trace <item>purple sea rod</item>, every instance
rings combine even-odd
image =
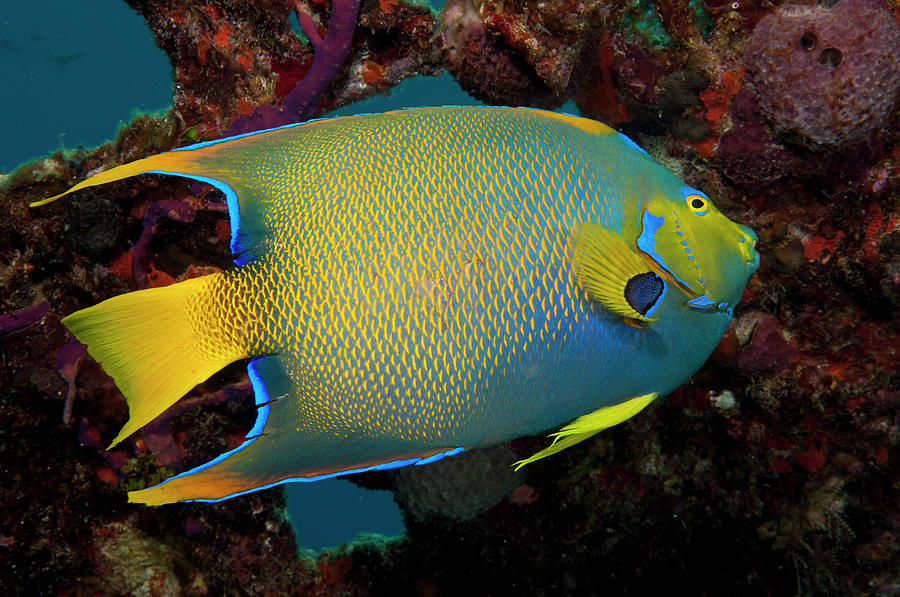
[[[300,28],[314,49],[313,62],[308,72],[284,98],[281,108],[270,106],[259,106],[252,114],[236,119],[225,132],[228,136],[305,121],[313,117],[321,94],[337,74],[351,48],[359,7],[359,0],[333,0],[329,27],[324,37],[320,36],[316,25],[302,1],[296,0],[295,10]]]

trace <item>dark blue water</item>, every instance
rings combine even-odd
[[[4,73],[0,92],[0,172],[8,172],[22,162],[64,148],[97,146],[114,137],[120,126],[139,112],[166,110],[171,104],[171,67],[165,54],[155,46],[154,38],[141,17],[120,0],[86,0],[81,2],[53,0],[37,3],[4,3],[0,24],[0,72]],[[352,539],[359,533],[399,534],[404,530],[400,514],[389,492],[364,490],[345,480],[335,479],[313,483],[288,484],[288,504],[301,547],[319,549]],[[342,109],[338,113],[344,115],[426,105],[459,105],[476,103],[456,85],[448,74],[437,78],[419,77],[407,81],[387,97],[380,97]]]
[[[47,154],[63,147],[96,146],[114,136],[122,123],[129,121],[135,112],[161,110],[171,105],[171,67],[165,54],[155,46],[154,38],[141,17],[120,0],[48,0],[39,2],[4,2],[0,14],[0,110],[0,171],[8,171],[27,159]]]

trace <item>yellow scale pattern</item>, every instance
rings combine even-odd
[[[274,233],[258,259],[221,277],[217,291],[195,309],[236,314],[230,323],[209,332],[199,341],[209,351],[225,336],[241,341],[251,355],[280,353],[296,386],[296,431],[313,430],[345,437],[364,435],[421,441],[441,445],[470,413],[482,411],[496,379],[506,376],[517,354],[541,349],[549,354],[583,319],[583,310],[591,308],[572,281],[564,260],[569,227],[578,220],[600,221],[603,209],[619,209],[589,196],[606,186],[601,174],[576,161],[591,148],[581,147],[584,137],[562,138],[563,132],[521,110],[521,128],[482,112],[449,118],[437,110],[426,119],[386,118],[359,131],[353,124],[312,131],[309,143],[275,148],[245,176],[268,191],[265,227]],[[436,137],[433,119],[446,119],[437,128],[447,133]]]
[[[257,298],[271,295],[271,286],[260,264],[252,263],[240,268],[201,278],[203,284],[185,298],[186,309],[193,332],[194,349],[207,360],[218,361],[225,357],[229,360],[251,356],[274,354],[277,348],[273,341],[277,338],[272,332],[278,329],[279,323],[275,321],[278,312],[277,308],[259,309]],[[210,317],[211,313],[228,314],[221,317]]]

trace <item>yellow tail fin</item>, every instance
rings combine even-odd
[[[88,352],[113,379],[127,400],[130,418],[110,445],[111,448],[154,419],[193,387],[233,361],[249,356],[246,349],[227,337],[215,344],[215,350],[203,349],[217,325],[214,314],[203,308],[203,296],[209,295],[222,273],[177,283],[167,287],[143,290],[111,298],[99,304],[76,312],[62,320],[79,341],[87,345]]]

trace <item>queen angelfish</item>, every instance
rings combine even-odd
[[[588,119],[527,108],[442,107],[320,120],[194,145],[132,162],[94,175],[41,205],[81,189],[144,173],[177,175],[211,183],[227,196],[236,267],[220,273],[115,297],[67,316],[63,322],[111,376],[126,398],[130,417],[110,448],[146,425],[196,385],[233,361],[250,357],[248,369],[259,414],[242,445],[156,486],[128,493],[131,501],[154,505],[180,501],[216,501],[289,481],[311,481],[355,472],[417,464],[561,427],[550,446],[517,465],[545,457],[636,414],[656,397],[673,391],[702,365],[726,329],[748,279],[759,263],[755,233],[722,215],[703,192],[686,185],[621,133]]]

